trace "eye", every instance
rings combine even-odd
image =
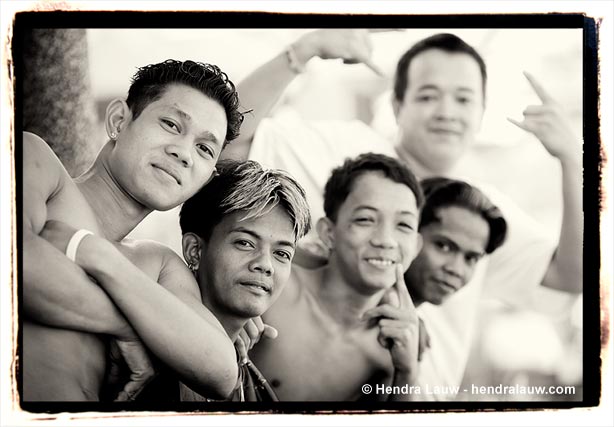
[[[403,222],[402,222],[398,224],[398,228],[405,232],[412,232],[414,229],[414,227],[407,223]]]
[[[178,133],[180,133],[180,129],[178,125],[174,122],[168,119],[164,119],[164,117],[161,121],[164,127],[174,131]]]
[[[416,100],[419,102],[431,102],[437,99],[436,95],[426,93],[428,94],[423,94],[417,95]]]
[[[286,261],[292,261],[292,255],[291,253],[287,251],[279,250],[280,251],[275,251],[275,255],[280,258],[281,258]]]
[[[472,266],[476,264],[481,258],[481,256],[479,255],[468,255],[465,257],[467,264],[468,264]]]
[[[460,96],[456,98],[457,102],[464,105],[472,103],[472,99],[468,97],[462,96]]]
[[[452,250],[452,246],[449,244],[445,242],[437,241],[439,242],[435,242],[436,247],[441,251],[446,253],[451,251]]]
[[[243,239],[238,239],[240,240],[237,240],[233,243],[240,249],[251,249],[255,247],[252,242]]]
[[[211,157],[214,157],[214,153],[212,149],[211,149],[205,144],[200,143],[196,145],[198,150],[201,154],[203,154],[207,155]]]
[[[354,222],[360,225],[368,225],[374,222],[374,221],[372,218],[368,217],[358,217],[354,219]]]

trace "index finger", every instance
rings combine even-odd
[[[368,58],[362,62],[377,75],[380,77],[385,77],[385,75],[383,71],[373,62],[371,58]]]
[[[553,99],[546,91],[543,87],[529,72],[523,71],[523,73],[539,98],[544,104],[551,103]]]
[[[407,308],[413,306],[413,301],[410,294],[405,282],[404,277],[404,272],[403,267],[401,263],[397,263],[396,270],[396,281],[394,285],[398,294],[399,298],[400,308]]]

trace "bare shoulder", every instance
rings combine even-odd
[[[47,218],[47,202],[61,191],[67,181],[71,179],[59,159],[45,141],[36,135],[28,132],[24,132],[22,145],[23,187],[24,218],[28,227],[37,232],[41,230]]]
[[[156,279],[158,283],[172,292],[187,292],[196,296],[200,297],[197,284],[192,274],[181,257],[177,253],[167,246],[157,241],[144,239],[125,239],[121,243],[124,254],[129,257],[134,264],[147,272],[153,271],[157,274]]]

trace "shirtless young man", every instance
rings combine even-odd
[[[219,175],[183,204],[180,215],[183,238],[183,253],[189,267],[172,263],[173,269],[164,269],[165,278],[159,283],[175,294],[174,286],[181,284],[183,293],[194,294],[217,319],[233,342],[237,339],[247,321],[264,313],[275,301],[282,291],[290,273],[291,262],[297,242],[308,230],[310,223],[309,211],[304,191],[297,182],[283,171],[263,170],[257,162],[240,162],[218,163]],[[114,245],[99,236],[87,236],[80,245],[75,258],[78,265],[98,282],[120,306],[135,311],[137,307],[127,307],[128,301],[133,300],[135,305],[140,304],[139,292],[149,292],[140,283],[133,287],[134,282],[141,282],[138,268],[155,279],[160,267],[176,259],[172,250],[152,241],[135,242],[127,251],[125,243],[119,249],[128,254],[134,266],[122,261],[123,257]],[[210,400],[212,394],[202,393],[203,387],[183,372],[176,370],[175,365],[159,366],[159,376],[139,397],[139,401],[145,403],[161,403],[178,402],[180,398],[179,382],[183,380],[181,391],[182,400]],[[257,393],[257,375],[253,375],[253,363],[240,365],[241,374],[230,399],[235,400],[253,400],[263,397]],[[62,251],[76,229],[55,221],[45,227],[44,235]],[[159,332],[149,317],[161,315],[154,306],[144,306],[131,319],[141,334]],[[174,333],[183,334],[184,329],[198,328],[195,324],[185,323]],[[192,270],[197,280],[178,282]],[[200,359],[191,363],[210,365],[206,353]],[[187,366],[197,371],[198,366]],[[174,358],[186,356],[178,353]],[[121,291],[121,287],[132,292]]]
[[[138,301],[116,297],[113,303],[102,288],[90,280],[83,270],[41,236],[46,221],[57,220],[76,228],[86,229],[118,245],[127,258],[121,261],[129,264],[139,246],[136,242],[121,244],[122,239],[150,212],[175,207],[197,192],[210,179],[223,146],[238,135],[241,120],[237,93],[225,74],[215,66],[187,61],[167,61],[141,68],[135,75],[126,100],[114,99],[106,109],[105,125],[110,141],[103,147],[91,168],[74,181],[45,142],[33,134],[25,133],[23,137],[23,340],[21,366],[23,401],[98,401],[105,373],[108,338],[112,338],[132,370],[131,380],[124,389],[124,395],[132,396],[152,374],[140,338],[151,352],[200,386],[203,393],[224,398],[236,384],[237,370],[234,346],[217,320],[200,302],[199,295],[188,285],[195,280],[189,273],[170,277],[169,272],[185,268],[182,259],[168,251],[159,258],[152,257],[129,288],[118,289],[118,294],[138,295]],[[207,355],[208,364],[194,363]],[[164,286],[153,286],[156,280]]]
[[[305,401],[312,400],[353,400],[361,396],[361,386],[366,383],[400,386],[412,384],[417,374],[418,340],[418,319],[402,275],[420,250],[421,239],[417,231],[422,193],[414,175],[396,160],[383,155],[367,154],[347,161],[333,172],[326,186],[326,216],[317,222],[318,234],[332,250],[328,265],[314,270],[293,266],[290,279],[278,301],[262,316],[267,323],[281,331],[275,340],[262,340],[253,347],[251,357],[272,385],[281,400]],[[398,302],[378,305],[383,297],[392,287]],[[390,400],[406,400],[412,395],[393,393],[387,396]]]

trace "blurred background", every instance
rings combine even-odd
[[[487,107],[478,141],[473,149],[480,154],[479,165],[462,169],[475,171],[470,178],[489,182],[511,197],[541,224],[555,240],[561,225],[561,195],[559,166],[536,140],[507,121],[507,117],[519,119],[525,107],[540,102],[521,72],[529,70],[565,108],[578,138],[582,136],[582,30],[576,29],[411,29],[372,34],[374,61],[388,77],[379,77],[363,65],[345,65],[339,61],[312,60],[303,74],[293,81],[277,109],[293,109],[309,119],[358,119],[370,124],[379,132],[390,138],[395,137],[396,127],[390,106],[390,82],[398,57],[417,40],[437,32],[453,32],[475,47],[483,55],[488,68]],[[190,59],[218,64],[236,83],[309,29],[59,29],[55,30],[36,30],[26,44],[25,56],[33,66],[25,68],[25,80],[36,101],[24,102],[24,129],[38,133],[49,142],[74,177],[84,171],[106,139],[102,121],[107,103],[115,97],[125,98],[131,77],[139,66],[168,59]],[[555,317],[547,315],[556,297],[546,293],[536,305],[543,305],[543,313],[501,306],[485,297],[480,315],[482,328],[476,337],[464,384],[576,385],[576,395],[459,396],[459,400],[581,400],[582,363],[582,315],[579,297],[568,315]],[[130,236],[158,240],[181,253],[177,209],[161,213],[152,213]],[[40,105],[59,104],[64,114],[50,118],[50,113]]]

